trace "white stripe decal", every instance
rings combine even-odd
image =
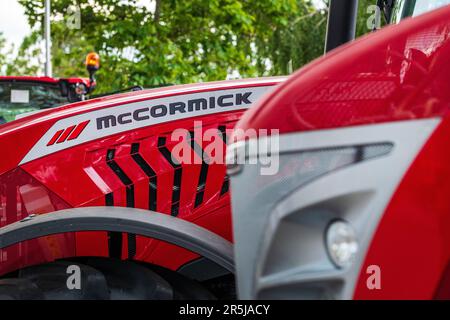
[[[210,91],[172,96],[120,105],[88,112],[59,120],[47,131],[22,160],[20,165],[47,155],[91,141],[119,133],[144,127],[193,117],[232,111],[247,109],[270,89],[273,85],[266,86]],[[61,141],[48,145],[57,132],[87,121],[90,121],[76,139]]]

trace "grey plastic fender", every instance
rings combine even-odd
[[[85,231],[108,231],[129,233],[153,238],[171,243],[196,253],[216,263],[230,272],[234,272],[233,246],[230,242],[214,233],[187,221],[164,214],[140,209],[116,207],[86,207],[58,211],[47,214],[33,216],[6,226],[0,229],[0,249],[25,241],[49,235],[68,232]]]

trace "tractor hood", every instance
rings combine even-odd
[[[157,124],[204,115],[246,109],[255,101],[265,93],[266,89],[284,80],[284,77],[272,78],[250,79],[175,86],[109,96],[87,101],[70,104],[26,116],[0,127],[0,144],[5,152],[0,163],[0,174],[8,171],[19,165],[35,160],[49,154],[111,135]]]

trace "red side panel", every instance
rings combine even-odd
[[[21,166],[28,172],[49,188],[56,191],[74,207],[83,206],[102,206],[109,205],[147,209],[173,215],[199,224],[231,240],[231,228],[229,198],[224,164],[208,165],[204,181],[199,186],[199,181],[202,170],[202,163],[188,164],[175,168],[165,156],[164,149],[170,155],[176,142],[170,142],[170,133],[177,128],[185,128],[194,133],[193,120],[179,121],[157,128],[149,127],[130,134],[126,133],[96,142],[89,146],[83,145],[47,156],[44,161],[35,161]],[[137,259],[159,264],[175,269],[197,256],[177,247],[138,237],[137,246]],[[221,144],[222,154],[225,154],[226,143],[221,130],[231,129],[242,112],[235,112],[207,118],[195,118],[196,121],[202,120],[203,130],[215,129],[217,133],[216,138]],[[77,248],[78,254],[89,255],[97,255],[107,253],[107,238],[97,238],[91,233],[84,233],[77,236],[78,244]],[[156,180],[155,203],[150,191],[151,179],[136,160],[137,153],[154,171]],[[129,178],[131,184],[125,184],[111,166],[112,162]],[[129,195],[131,186],[133,195],[132,204]],[[201,147],[201,140],[196,137],[196,142]],[[132,150],[138,145],[138,152]],[[108,154],[115,156],[112,161]],[[204,195],[199,199],[200,191]],[[164,138],[166,143],[160,144]],[[189,142],[186,148],[191,148]],[[92,248],[92,242],[97,244]],[[108,197],[112,202],[108,204]],[[72,191],[75,185],[76,192]],[[123,257],[127,257],[125,251]]]
[[[0,176],[0,227],[19,221],[27,217],[31,214],[46,213],[69,208],[71,207],[63,200],[19,167]],[[60,235],[50,236],[28,241],[12,246],[0,251],[0,275],[28,265],[53,260],[60,257],[73,256],[75,253],[75,239],[73,234],[69,233]]]

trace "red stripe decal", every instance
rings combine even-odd
[[[74,125],[66,129],[59,139],[58,139],[56,143],[58,144],[64,142],[74,129],[75,129],[76,125]]]
[[[63,132],[65,130],[60,130],[55,133],[55,134],[50,140],[47,145],[48,146],[49,146],[53,145]]]
[[[75,130],[71,133],[67,140],[69,141],[78,138],[78,137],[86,127],[90,121],[90,119],[79,124],[78,125]]]

